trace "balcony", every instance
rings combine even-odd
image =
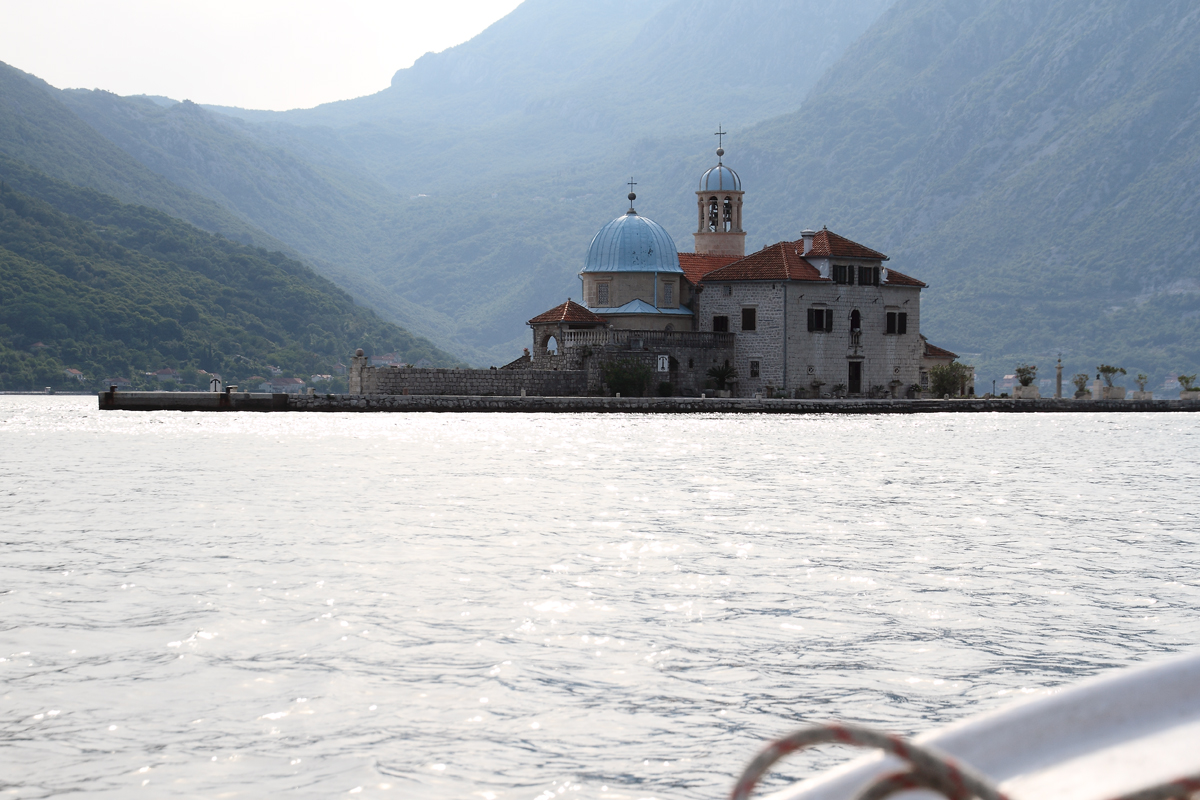
[[[610,346],[622,349],[640,345],[639,349],[674,348],[720,349],[733,347],[734,334],[702,331],[666,331],[611,329],[595,330],[568,330],[562,332],[561,347],[565,350],[587,346],[596,347]]]

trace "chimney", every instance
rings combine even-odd
[[[815,231],[807,229],[800,232],[803,240],[803,251],[801,255],[806,255],[811,251],[813,243],[813,239],[815,236]]]

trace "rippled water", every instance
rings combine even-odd
[[[97,412],[94,398],[0,397],[0,797],[39,797],[78,792],[93,796],[250,797],[587,798],[720,798],[761,741],[806,721],[841,717],[912,733],[1097,672],[1188,648],[1200,637],[1197,543],[1200,532],[1200,415],[973,415],[862,417],[208,414]],[[827,752],[786,762],[775,785],[843,756]]]

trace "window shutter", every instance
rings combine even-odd
[[[832,309],[826,309],[824,313],[825,321],[824,329],[826,333],[833,331],[833,316]]]
[[[896,312],[886,312],[886,325],[885,334],[896,334]]]
[[[897,331],[898,334],[906,334],[907,330],[907,312],[902,312],[898,314]]]
[[[808,323],[807,327],[808,331],[813,331],[815,328],[814,318],[815,316],[815,310],[810,307],[807,311],[807,321]]]
[[[847,278],[846,283],[849,285],[854,285],[855,281],[854,279],[855,277],[855,266],[849,264],[846,268],[846,276]]]

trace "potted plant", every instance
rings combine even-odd
[[[1138,386],[1138,390],[1132,393],[1132,400],[1149,400],[1153,399],[1153,393],[1145,391],[1145,386],[1149,379],[1145,373],[1138,373],[1135,380]]]
[[[1128,374],[1124,368],[1101,364],[1097,367],[1097,371],[1103,379],[1105,384],[1102,388],[1102,395],[1101,399],[1108,400],[1124,400],[1126,392],[1125,387],[1114,387],[1113,380],[1117,374],[1124,375]]]
[[[1040,393],[1038,387],[1033,385],[1037,374],[1037,366],[1022,363],[1016,367],[1015,372],[1019,385],[1014,387],[1014,399],[1040,399]]]
[[[847,385],[843,383],[833,385],[832,390],[833,396],[839,399],[845,398],[847,389]]]
[[[1181,386],[1180,399],[1194,401],[1200,400],[1200,387],[1196,387],[1197,373],[1190,375],[1179,375],[1177,378]]]
[[[821,387],[825,385],[825,382],[818,377],[812,380],[810,384],[812,391],[812,396],[815,398],[820,398],[821,394]]]
[[[891,380],[888,385],[892,399],[898,398],[898,390],[903,385],[903,381],[896,379]]]
[[[717,397],[727,398],[731,396],[731,391],[726,387],[728,383],[736,379],[737,375],[736,369],[728,363],[709,368],[706,374],[717,382]]]
[[[1091,399],[1091,392],[1086,389],[1090,377],[1085,373],[1079,373],[1074,375],[1071,379],[1072,384],[1076,387],[1076,391],[1074,395],[1074,399],[1079,400],[1087,400]]]

